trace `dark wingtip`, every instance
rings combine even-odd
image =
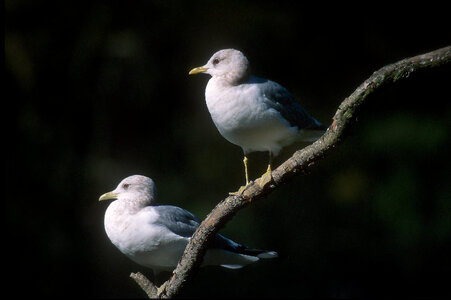
[[[311,128],[308,129],[320,130],[324,130],[325,131],[329,129],[329,126],[327,126],[316,120],[315,121],[315,125]]]
[[[240,245],[240,247],[236,249],[236,253],[237,252],[241,254],[253,256],[261,258],[274,258],[278,257],[278,253],[274,251],[263,250],[257,249],[251,249],[244,246]]]
[[[317,129],[326,131],[326,130],[330,129],[328,128],[330,127],[323,124],[321,124]]]

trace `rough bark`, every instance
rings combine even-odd
[[[157,297],[158,291],[157,287],[141,273],[137,272],[138,273],[131,273],[130,276],[141,288],[148,296],[149,298],[153,298]]]
[[[384,85],[407,77],[411,74],[421,69],[436,67],[451,62],[451,45],[431,52],[402,60],[393,64],[388,65],[376,71],[366,80],[348,97],[341,103],[333,118],[333,122],[329,129],[319,140],[307,147],[297,151],[291,157],[272,172],[272,180],[264,182],[263,178],[251,182],[241,194],[228,197],[220,202],[209,214],[196,230],[187,246],[183,255],[171,278],[157,290],[143,275],[133,277],[150,297],[170,298],[178,295],[184,286],[192,277],[201,264],[204,255],[210,240],[239,210],[263,198],[298,174],[302,173],[328,154],[341,143],[357,114],[357,110],[365,101],[367,97],[377,89]]]

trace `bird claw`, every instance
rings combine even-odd
[[[260,187],[263,188],[268,184],[272,182],[273,178],[271,169],[268,168],[267,172],[261,176],[261,177],[256,180],[256,183],[259,184]]]
[[[256,180],[256,183],[262,188],[269,184],[273,181],[272,172],[271,168],[269,166],[268,169],[266,173]],[[250,184],[254,182],[250,181],[246,186],[241,186],[238,191],[234,192],[229,192],[229,195],[234,196],[241,196],[249,185]]]
[[[241,186],[238,191],[234,192],[229,192],[229,195],[234,196],[238,196],[242,195],[249,184],[245,185],[247,186]]]

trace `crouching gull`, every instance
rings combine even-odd
[[[266,79],[255,77],[250,74],[249,62],[242,52],[234,49],[226,49],[216,52],[204,66],[192,69],[189,74],[207,73],[212,76],[206,87],[205,93],[206,103],[214,123],[222,136],[230,142],[241,147],[244,152],[244,162],[246,185],[250,184],[247,169],[247,154],[256,151],[269,151],[269,161],[267,171],[262,178],[267,177],[265,181],[271,180],[271,165],[272,155],[276,156],[282,148],[296,141],[312,142],[321,136],[327,128],[308,113],[302,107],[285,88],[275,82]]]
[[[153,269],[155,275],[163,271],[172,271],[177,265],[191,236],[202,221],[193,214],[186,210],[179,207],[168,205],[160,205],[156,203],[156,188],[152,179],[141,175],[133,175],[122,180],[114,191],[103,194],[98,201],[115,199],[106,209],[104,223],[107,235],[111,241],[121,252],[140,265]],[[227,268],[236,269],[257,261],[261,258],[273,258],[279,256],[276,252],[248,248],[222,236],[217,234],[208,249],[203,260],[203,265],[217,265]]]

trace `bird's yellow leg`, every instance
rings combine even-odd
[[[228,194],[237,196],[242,194],[249,183],[248,168],[247,164],[248,160],[248,159],[245,153],[243,161],[244,165],[245,172],[246,184],[245,186],[241,186],[239,190],[236,192],[231,192]]]
[[[269,160],[268,167],[266,173],[261,176],[257,181],[258,184],[262,187],[263,187],[267,184],[272,181],[272,170],[271,166],[272,160],[272,153],[273,152],[269,151]]]
[[[248,159],[246,155],[244,155],[243,163],[244,163],[245,173],[246,183],[246,187],[249,183],[248,168],[247,164],[248,160]]]

